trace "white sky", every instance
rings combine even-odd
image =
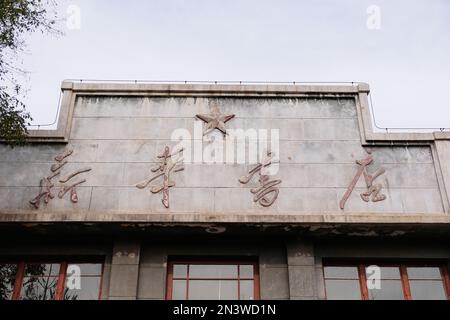
[[[69,4],[80,7],[81,19],[80,29],[68,29],[64,20],[59,27],[66,34],[60,37],[37,33],[28,38],[27,52],[22,57],[24,68],[30,72],[25,86],[29,89],[27,104],[36,124],[53,123],[57,109],[61,80],[69,79],[189,80],[308,81],[362,81],[370,84],[377,125],[384,127],[450,127],[450,106],[447,95],[450,80],[450,0],[338,0],[281,1],[251,0],[129,0],[60,0],[58,9],[61,17],[65,17]],[[367,7],[377,5],[381,12],[380,29],[369,29]]]

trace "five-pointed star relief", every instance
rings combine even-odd
[[[209,114],[197,114],[196,117],[200,119],[205,122],[206,122],[206,126],[204,130],[203,135],[205,135],[217,128],[219,130],[224,134],[226,134],[226,130],[225,123],[231,119],[236,115],[232,114],[228,114],[226,115],[221,113],[217,107],[214,107],[211,113]]]

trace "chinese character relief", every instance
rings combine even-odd
[[[153,193],[158,193],[162,191],[163,196],[162,201],[163,205],[167,208],[169,208],[169,188],[175,186],[175,182],[170,180],[171,178],[171,174],[184,170],[183,159],[181,155],[179,157],[178,154],[182,154],[183,149],[171,153],[169,146],[165,146],[163,153],[161,155],[157,156],[159,163],[157,166],[151,169],[151,173],[156,173],[142,182],[136,185],[137,188],[142,189],[146,188],[151,182],[161,177],[163,178],[160,185],[150,187],[150,191]],[[173,159],[176,155],[178,159]]]
[[[36,209],[40,207],[41,199],[42,198],[44,198],[44,202],[47,204],[50,200],[54,198],[54,195],[51,190],[54,186],[52,179],[56,176],[60,174],[59,170],[58,172],[54,173],[47,177],[42,178],[40,181],[39,187],[40,189],[38,195],[30,201],[30,204],[34,206]]]
[[[203,135],[206,135],[216,129],[220,130],[225,136],[226,132],[226,127],[225,123],[232,119],[236,115],[232,114],[222,114],[216,105],[215,107],[214,105],[212,112],[208,114],[198,114],[195,116],[206,123],[205,129],[204,127]]]
[[[56,162],[52,165],[50,169],[51,173],[50,175],[41,179],[39,184],[40,189],[38,195],[30,201],[30,204],[34,206],[36,209],[40,207],[42,197],[46,205],[49,201],[55,197],[51,190],[54,186],[52,179],[60,175],[63,168],[68,162],[66,159],[68,157],[73,153],[73,149],[66,149],[62,154],[58,155],[54,158]],[[71,202],[76,203],[78,202],[78,197],[76,189],[77,186],[87,181],[86,179],[82,179],[78,181],[74,182],[68,186],[64,184],[68,182],[77,175],[91,171],[91,168],[85,168],[68,174],[65,178],[61,178],[59,181],[60,185],[60,189],[58,193],[58,198],[62,199],[67,192],[70,191],[70,198]]]
[[[249,190],[254,194],[253,202],[257,202],[264,207],[269,207],[274,203],[277,198],[279,193],[279,189],[277,185],[281,184],[282,180],[270,180],[270,176],[268,173],[268,167],[275,162],[273,160],[273,155],[271,152],[267,152],[262,161],[252,169],[248,173],[247,175],[243,176],[238,181],[243,184],[247,184],[253,177],[257,172],[259,175],[259,179],[258,179],[260,186]]]
[[[77,186],[85,182],[86,182],[86,178],[81,180],[77,181],[68,186],[64,185],[62,185],[60,190],[57,196],[61,199],[69,190],[71,193],[70,198],[72,202],[76,203],[77,201],[78,203],[78,197],[76,191],[76,186]],[[91,171],[91,168],[86,168],[74,172],[74,173],[69,174],[66,178],[59,180],[59,182],[64,184],[70,180],[74,177],[80,174]]]
[[[73,153],[73,149],[68,149],[66,150],[62,153],[63,154],[58,155],[55,157],[55,161],[59,162],[58,163],[62,162],[65,158],[69,156]]]
[[[385,173],[385,169],[381,168],[376,171],[372,176],[367,173],[367,168],[373,161],[373,157],[369,154],[366,158],[361,160],[357,160],[358,167],[357,171],[346,192],[342,198],[340,202],[340,208],[344,209],[345,204],[352,192],[362,174],[364,178],[366,186],[366,191],[360,194],[363,201],[368,202],[370,201],[375,202],[382,201],[386,199],[385,195],[381,193],[382,185],[380,184],[374,184],[374,180],[381,175]]]

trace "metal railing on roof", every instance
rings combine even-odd
[[[323,85],[331,85],[335,84],[352,86],[357,84],[360,82],[338,81],[327,82],[325,81],[251,81],[229,80],[221,80],[217,81],[207,80],[122,80],[115,80],[111,79],[107,80],[93,79],[66,79],[63,81],[69,81],[81,83],[132,83],[165,84],[169,83],[174,84],[210,84],[214,85],[227,84],[252,85],[250,84],[260,85],[269,84],[273,85],[277,84],[282,85],[312,85],[316,84]],[[394,131],[412,131],[416,130],[437,131],[435,130],[443,131],[450,130],[450,127],[381,127],[377,122],[372,100],[372,95],[369,93],[370,112],[372,117],[372,121],[376,129],[387,131],[385,132]],[[43,124],[35,124],[28,126],[39,128],[52,126],[56,124],[59,115],[61,104],[62,95],[60,93],[57,110],[53,123]]]

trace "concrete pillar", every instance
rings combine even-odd
[[[261,246],[261,250],[259,254],[259,264],[260,286],[260,298],[264,300],[277,300],[281,299],[284,300],[289,299],[289,292],[288,271],[285,247],[284,243],[269,245],[271,244],[266,243]]]
[[[139,276],[138,299],[153,300],[164,300],[166,295],[167,257],[167,248],[160,244],[160,246],[146,243],[141,250],[140,265]]]
[[[450,142],[448,133],[444,133],[440,134],[443,136],[445,135],[447,139],[437,140],[435,141],[436,151],[438,159],[438,163],[442,174],[444,189],[445,189],[443,193],[444,197],[444,206],[449,214],[450,212],[450,205],[449,201],[450,197]],[[435,133],[436,138],[438,138],[438,134]]]
[[[316,271],[314,257],[314,251],[312,242],[307,241],[300,239],[294,239],[288,241],[286,245],[289,280],[289,295],[290,299],[317,299],[317,293],[318,291],[316,287]]]
[[[140,244],[138,241],[128,240],[116,240],[114,244],[111,268],[110,286],[109,293],[109,299],[135,300],[137,296],[140,252]]]

